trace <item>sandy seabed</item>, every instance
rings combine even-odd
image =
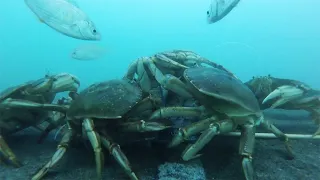
[[[239,180],[244,179],[241,166],[241,160],[238,154],[239,137],[224,137],[220,136],[213,139],[208,146],[204,148],[202,157],[188,162],[184,162],[179,159],[180,154],[184,147],[172,149],[166,149],[164,144],[154,144],[150,147],[143,143],[121,148],[130,161],[135,172],[142,180],[222,180]],[[291,140],[292,148],[295,154],[295,159],[288,161],[283,143],[277,139],[257,139],[256,142],[254,158],[254,166],[257,180],[320,180],[320,157],[319,152],[320,144],[320,140]],[[25,131],[6,138],[7,142],[22,162],[24,166],[20,168],[14,168],[11,166],[0,165],[0,180],[26,180],[31,179],[32,175],[48,161],[56,150],[57,143],[51,136],[42,144],[37,144],[36,141],[39,136],[39,132],[32,130],[25,130]],[[44,179],[49,180],[90,180],[96,178],[94,157],[91,149],[82,145],[78,147],[70,147],[65,156],[50,172]],[[268,111],[266,114],[269,119],[271,118],[275,125],[286,133],[306,133],[310,134],[315,131],[315,127],[312,122],[305,113],[298,112]],[[124,180],[128,179],[125,173],[116,163],[113,158],[106,154],[105,159],[105,166],[103,172],[103,178],[107,180]]]

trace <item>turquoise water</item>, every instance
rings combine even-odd
[[[210,25],[206,24],[206,11],[211,0],[169,0],[78,0],[78,4],[94,21],[102,35],[101,44],[107,48],[108,52],[104,59],[96,61],[78,61],[70,58],[71,50],[80,44],[95,43],[71,38],[58,33],[39,21],[22,0],[2,0],[0,4],[0,20],[1,24],[0,35],[0,89],[26,81],[40,78],[48,71],[52,73],[68,72],[77,76],[81,81],[81,87],[83,88],[95,82],[107,79],[122,77],[130,62],[142,56],[149,56],[157,52],[178,49],[190,50],[221,64],[232,71],[245,82],[255,75],[265,75],[270,74],[276,77],[295,79],[305,82],[315,88],[320,88],[319,78],[320,56],[320,30],[319,21],[320,13],[319,9],[320,1],[314,0],[283,0],[279,1],[271,0],[242,0],[236,8],[220,22]]]

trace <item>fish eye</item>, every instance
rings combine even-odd
[[[95,33],[97,32],[95,28],[92,32]]]
[[[209,15],[209,11],[207,11],[207,15]]]

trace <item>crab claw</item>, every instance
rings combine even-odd
[[[80,85],[80,82],[78,78],[73,75],[66,73],[61,73],[54,76],[53,75],[54,80],[51,91],[54,92],[58,92],[71,91],[76,92],[78,89]]]
[[[272,92],[263,100],[262,104],[264,104],[268,101],[273,99],[278,98],[276,102],[272,104],[271,108],[275,108],[286,103],[287,102],[295,98],[300,96],[305,92],[304,90],[294,86],[290,86],[284,85],[286,86],[281,86],[277,88]]]

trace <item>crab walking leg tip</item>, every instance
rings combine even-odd
[[[101,140],[102,144],[105,148],[109,150],[110,153],[122,168],[123,169],[124,169],[127,175],[133,180],[138,180],[137,176],[136,175],[133,171],[131,167],[130,163],[126,156],[122,151],[119,145],[114,143],[108,135],[107,135],[105,131],[103,135],[101,135]]]
[[[312,135],[313,138],[318,137],[316,136],[320,135],[320,126],[319,126],[315,133]]]
[[[177,146],[183,142],[184,140],[184,133],[183,129],[179,128],[178,133],[176,133],[171,141],[168,145],[167,147],[170,148],[172,148]]]
[[[0,155],[2,154],[4,157],[6,159],[17,168],[22,166],[22,165],[21,161],[20,163],[16,156],[5,141],[3,137],[0,134]]]
[[[246,180],[254,180],[254,172],[252,162],[252,158],[249,156],[243,156],[242,162],[242,166],[243,170]]]

